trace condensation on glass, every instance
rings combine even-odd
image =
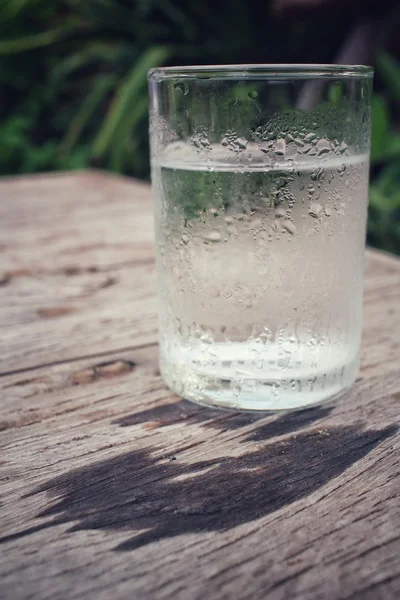
[[[359,366],[362,307],[363,265],[367,209],[372,68],[361,66],[277,65],[160,68],[149,72],[152,173],[155,214],[158,277],[161,373],[169,387],[184,398],[219,407],[264,411],[295,409],[319,403],[341,394],[354,382]]]

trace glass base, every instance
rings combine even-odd
[[[170,389],[184,398],[204,405],[234,410],[259,411],[280,411],[301,409],[326,402],[344,393],[355,381],[359,367],[358,355],[344,364],[335,360],[332,353],[320,356],[317,365],[310,361],[310,357],[303,349],[301,361],[295,356],[283,363],[283,358],[278,356],[273,347],[263,353],[262,362],[246,358],[250,348],[241,344],[215,344],[211,351],[218,356],[218,360],[213,361],[191,348],[189,353],[182,347],[176,352],[161,352],[160,367],[163,378]]]

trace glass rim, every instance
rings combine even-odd
[[[365,65],[316,64],[232,64],[230,65],[207,65],[159,67],[148,70],[148,77],[150,81],[160,81],[170,79],[221,79],[248,79],[261,78],[266,80],[271,79],[312,79],[319,78],[324,79],[335,78],[365,78],[372,77],[374,73],[373,67]]]

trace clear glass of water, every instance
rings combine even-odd
[[[154,69],[149,74],[150,98],[150,129],[158,275],[161,372],[169,388],[185,398],[213,406],[259,411],[296,409],[325,401],[344,392],[355,380],[359,365],[362,310],[363,267],[367,209],[370,133],[370,102],[373,71],[370,67],[326,65],[237,65]]]

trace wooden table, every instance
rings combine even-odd
[[[400,437],[398,431],[400,392],[399,359],[400,325],[400,260],[367,250],[362,368],[355,387],[334,405],[277,416],[226,413],[197,407],[168,392],[160,377],[157,364],[157,334],[151,199],[148,185],[119,177],[90,172],[4,179],[0,182],[1,315],[0,496],[0,598],[5,599],[191,599],[375,599],[400,598]]]

